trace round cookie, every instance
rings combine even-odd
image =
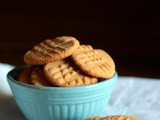
[[[68,60],[64,59],[66,60],[62,60],[49,63],[44,67],[44,74],[48,81],[52,84],[56,86],[79,86],[83,85],[92,84],[97,82],[97,78],[92,77],[88,75],[87,75],[80,70],[72,63]]]
[[[50,84],[46,79],[43,73],[43,69],[39,67],[38,67],[34,68],[34,70],[32,71],[31,78],[31,84],[37,86],[50,86]]]
[[[91,46],[87,45],[81,45],[72,55],[71,57],[74,63],[78,66],[79,66],[79,68],[87,74],[94,77],[101,78],[110,78],[114,75],[115,71],[115,66],[114,62],[110,56],[105,51],[98,49],[93,49]]]
[[[139,120],[139,118],[134,117],[130,116],[120,115],[116,115],[114,116],[100,117],[94,117],[86,119],[87,120]]]
[[[31,67],[27,67],[29,68],[26,68],[19,74],[17,80],[18,78],[18,82],[19,81],[26,84],[30,84],[31,82],[31,80],[30,79],[33,68]]]
[[[25,63],[32,65],[38,65],[47,64],[47,63],[63,59],[73,54],[73,52],[77,49],[79,45],[79,41],[76,38],[68,36],[63,36],[61,37],[57,37],[53,39],[51,39],[45,40],[37,45],[36,45],[24,55],[24,59]]]

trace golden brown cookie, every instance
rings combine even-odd
[[[60,37],[56,37],[55,39],[51,39],[45,40],[37,45],[36,45],[24,55],[24,61],[28,64],[32,65],[36,65],[47,64],[47,63],[63,59],[73,54],[73,52],[77,49],[79,45],[79,41],[76,38],[68,36],[64,36]]]
[[[130,116],[118,115],[117,116],[113,116],[101,117],[94,117],[86,119],[87,120],[141,120],[138,118]]]
[[[80,54],[84,52],[87,52],[93,50],[92,46],[90,45],[80,45],[77,50],[73,53],[74,56]]]
[[[98,49],[93,49],[91,46],[87,45],[81,45],[83,46],[79,46],[79,48],[75,51],[71,57],[74,63],[78,66],[79,66],[79,68],[87,74],[94,77],[101,78],[110,78],[114,75],[115,71],[115,66],[114,62],[110,56],[105,51]]]
[[[18,81],[19,81],[26,84],[30,84],[31,82],[30,77],[31,79],[31,75],[33,68],[31,67],[27,67],[29,68],[25,68],[18,76]]]
[[[50,84],[46,79],[43,73],[43,69],[41,67],[37,67],[33,69],[35,70],[32,71],[31,78],[31,84],[37,86],[50,86]]]
[[[80,70],[72,63],[68,60],[64,59],[66,60],[62,60],[49,63],[44,67],[44,74],[49,82],[54,85],[57,86],[78,86],[83,85],[92,84],[97,82],[97,78],[92,77],[87,75]]]

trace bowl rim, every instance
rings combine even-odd
[[[109,83],[113,81],[116,81],[118,78],[118,74],[115,70],[115,74],[110,78],[106,80],[93,84],[86,85],[82,86],[78,86],[64,87],[57,87],[51,86],[53,87],[45,86],[37,86],[29,84],[27,84],[20,82],[13,78],[12,74],[17,71],[20,70],[21,70],[29,66],[30,65],[26,65],[22,66],[16,67],[8,72],[7,77],[7,81],[10,81],[21,86],[34,89],[45,90],[70,90],[74,89],[72,90],[78,89],[78,90],[82,89],[93,88],[101,87],[105,84]]]

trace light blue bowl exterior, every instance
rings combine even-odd
[[[42,87],[24,84],[17,81],[15,79],[17,75],[24,67],[19,67],[9,72],[7,76],[9,84],[15,99],[19,107],[25,116],[28,120],[82,120],[89,117],[93,116],[97,116],[103,111],[107,104],[110,98],[112,90],[114,86],[118,76],[117,73],[111,78],[108,80],[103,81],[95,84],[85,86],[69,87]]]

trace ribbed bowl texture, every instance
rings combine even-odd
[[[67,87],[43,87],[30,85],[21,83],[16,80],[17,76],[26,66],[21,66],[23,67],[18,67],[12,70],[8,73],[7,78],[9,84],[15,99],[18,105],[25,117],[29,120],[82,120],[88,118],[92,116],[99,116],[101,112],[105,109],[108,102],[110,98],[112,90],[115,84],[118,77],[117,73],[111,78],[107,80],[102,80],[99,82],[95,84],[83,86]]]

